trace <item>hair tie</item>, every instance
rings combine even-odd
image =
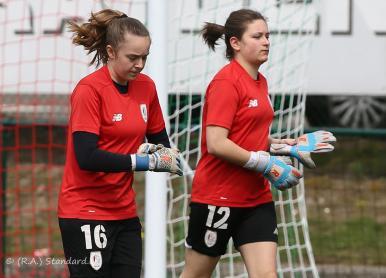
[[[125,13],[121,13],[123,14],[118,17],[119,18],[127,18],[128,17]]]

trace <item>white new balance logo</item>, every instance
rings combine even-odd
[[[122,114],[120,113],[116,114],[114,114],[112,120],[113,122],[122,121]]]
[[[255,107],[259,106],[258,105],[258,100],[256,99],[252,99],[248,101],[250,102],[249,103],[248,108]]]

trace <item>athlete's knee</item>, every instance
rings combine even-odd
[[[274,269],[273,271],[269,271],[263,274],[262,278],[277,278],[277,273]]]
[[[277,272],[274,270],[266,270],[264,271],[260,271],[255,273],[251,273],[249,274],[249,278],[277,278]]]
[[[213,267],[202,263],[195,263],[187,261],[187,263],[184,268],[180,278],[210,278],[213,271]]]
[[[185,269],[184,269],[180,277],[178,278],[209,278],[211,277],[211,273],[204,273],[200,272],[188,271]]]

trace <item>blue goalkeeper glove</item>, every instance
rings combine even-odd
[[[176,174],[182,176],[182,172],[179,155],[179,151],[176,149],[167,148],[163,147],[163,148],[157,150],[150,154],[139,153],[131,155],[132,165],[132,170],[135,171],[148,171],[146,170],[157,172],[167,172]]]
[[[248,162],[244,165],[245,168],[256,171],[262,173],[264,177],[268,179],[274,187],[282,191],[286,190],[298,184],[300,179],[303,177],[301,172],[297,169],[290,165],[291,164],[291,160],[287,158],[272,156],[268,153],[263,151],[259,151],[257,152],[250,152],[250,158]]]
[[[329,143],[336,142],[336,139],[331,132],[325,131],[320,130],[312,133],[308,133],[303,135],[296,139],[296,143],[294,145],[284,144],[271,144],[270,153],[274,155],[282,155],[294,157],[298,160],[304,165],[309,168],[315,168],[316,166],[314,162],[311,157],[311,153],[315,153],[330,152],[334,150],[334,146]]]

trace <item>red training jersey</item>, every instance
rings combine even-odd
[[[197,166],[193,181],[192,194],[192,201],[219,206],[240,207],[250,207],[272,201],[272,195],[270,189],[269,182],[260,174],[220,159],[208,153],[206,141],[206,127],[211,125],[223,127],[229,130],[228,138],[241,147],[249,151],[267,150],[269,145],[268,141],[270,128],[273,118],[273,109],[268,94],[267,82],[263,75],[259,73],[258,80],[254,80],[236,60],[232,61],[218,72],[209,85],[206,92],[203,113],[201,148],[202,156]]]
[[[150,134],[160,132],[165,126],[154,82],[146,75],[140,74],[128,83],[128,93],[124,94],[119,93],[110,76],[107,66],[103,67],[84,78],[78,83],[71,96],[71,110],[66,155],[66,161],[59,198],[58,209],[58,216],[62,218],[73,218],[103,220],[115,220],[131,218],[136,216],[135,193],[132,188],[133,178],[133,171],[113,173],[84,171],[79,168],[74,151],[72,132],[83,131],[99,135],[98,148],[112,153],[125,154],[135,153],[140,144],[143,143],[146,133]]]

